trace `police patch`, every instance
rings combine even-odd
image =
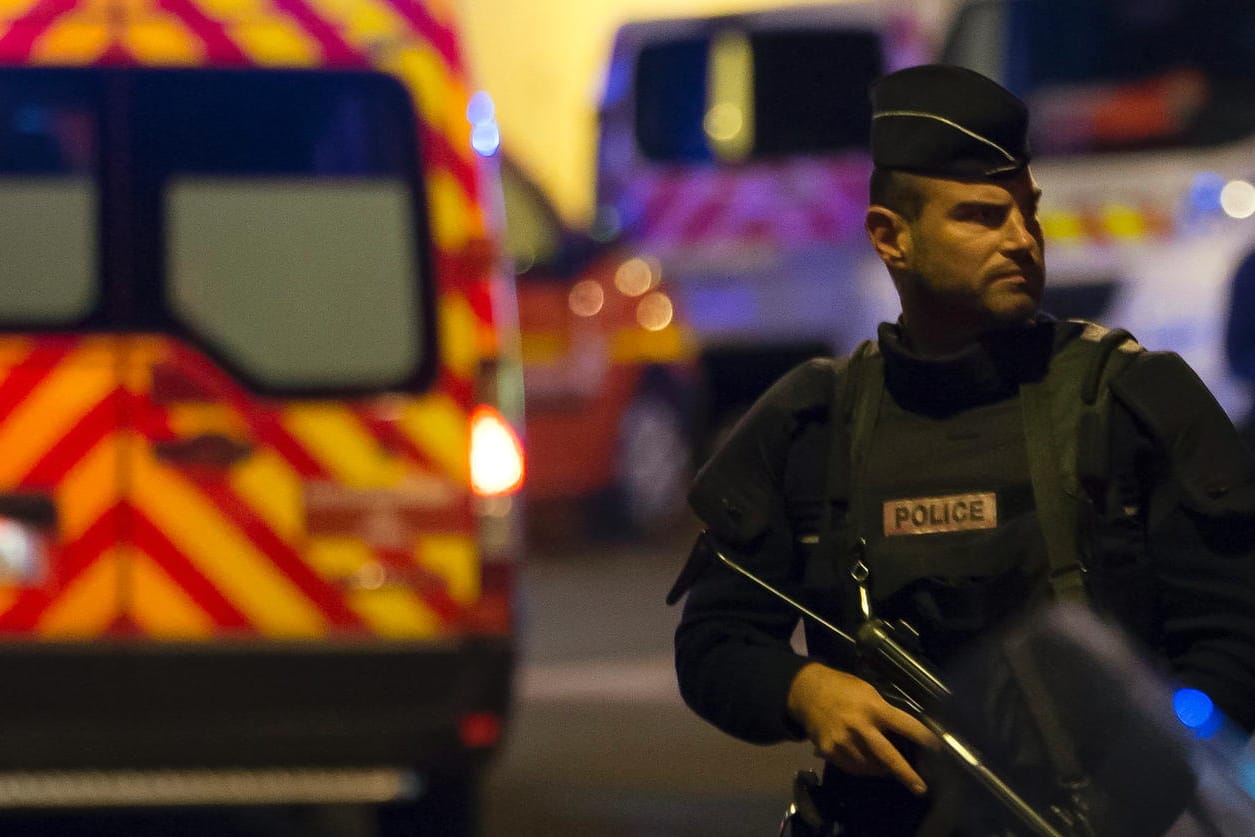
[[[884,502],[884,536],[917,535],[997,528],[997,505],[996,494],[991,492],[891,500]]]

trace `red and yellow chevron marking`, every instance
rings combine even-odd
[[[0,443],[13,453],[0,468],[0,490],[50,492],[59,511],[60,552],[48,578],[39,587],[0,590],[0,630],[56,637],[93,636],[120,629],[160,638],[208,638],[227,635],[312,638],[347,632],[396,637],[434,636],[452,629],[478,594],[478,573],[464,463],[447,452],[466,449],[466,411],[443,396],[415,399],[392,397],[380,404],[258,404],[203,358],[165,338],[0,341],[0,356],[10,363],[0,380]],[[181,466],[160,459],[155,444],[208,432],[246,438],[257,450],[245,460],[222,470]],[[162,366],[185,376],[184,392],[196,395],[170,404],[151,389],[152,368]]]

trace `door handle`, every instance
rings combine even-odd
[[[153,444],[154,453],[159,458],[175,465],[226,468],[239,462],[251,455],[254,448],[250,442],[211,432],[185,438],[158,441]]]

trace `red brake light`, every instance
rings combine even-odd
[[[472,489],[478,496],[499,496],[513,493],[522,486],[524,478],[524,456],[522,444],[514,430],[495,408],[481,405],[473,411],[470,421],[470,472]]]

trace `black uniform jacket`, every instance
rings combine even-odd
[[[1205,691],[1228,717],[1248,730],[1255,726],[1255,470],[1224,413],[1182,360],[1172,353],[1143,352],[1112,383],[1114,436],[1135,466],[1142,500],[1131,539],[1144,558],[1113,571],[1111,610],[1147,646],[1155,650],[1176,680]],[[793,592],[812,586],[811,549],[824,506],[824,469],[833,428],[830,412],[835,363],[817,359],[793,369],[761,398],[699,475],[689,500],[720,542],[763,578]],[[786,696],[795,674],[811,659],[795,651],[790,641],[798,621],[795,611],[723,566],[714,566],[692,585],[674,640],[680,691],[691,709],[725,732],[755,744],[802,739],[803,731],[786,714]],[[940,427],[955,426],[1017,400],[1018,380],[1033,373],[1035,352],[1048,357],[1076,332],[1046,318],[1031,329],[994,335],[954,357],[927,360],[911,355],[895,325],[882,324],[878,343],[885,360],[885,405],[904,422],[919,416]],[[808,633],[810,654],[840,667],[840,649]],[[1025,561],[1036,561],[1039,540],[1030,533]],[[889,440],[892,445],[912,445],[911,438]],[[1090,573],[1101,582],[1102,567]]]

